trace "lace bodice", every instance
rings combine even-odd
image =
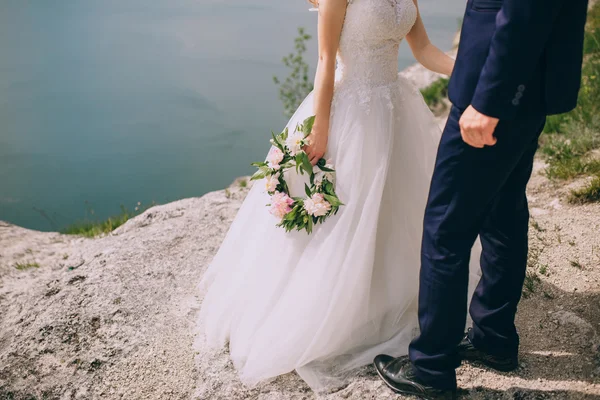
[[[416,21],[417,9],[412,0],[348,0],[345,22],[342,31],[338,56],[338,79],[342,82],[349,82],[360,83],[367,86],[378,86],[396,81],[398,72],[398,54],[399,44],[408,33]]]

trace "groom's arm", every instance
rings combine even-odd
[[[527,85],[539,61],[560,10],[566,0],[504,0],[503,5],[496,18],[496,30],[491,43],[490,50],[472,101],[472,106],[478,111],[484,115],[501,119],[511,119],[516,113],[522,96],[526,95]]]

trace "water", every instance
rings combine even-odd
[[[303,0],[53,0],[3,0],[0,6],[0,219],[33,229],[56,230],[94,211],[94,218],[104,218],[119,212],[120,204],[132,208],[138,203],[161,203],[202,194],[225,187],[236,177],[251,173],[249,163],[263,158],[267,149],[269,130],[279,130],[286,123],[272,75],[285,76],[287,72],[280,59],[291,50],[298,26],[304,26],[314,36],[316,28],[316,14],[307,12],[308,6]],[[449,48],[465,4],[463,0],[420,0],[421,11],[432,41],[444,50]],[[398,66],[402,68],[414,62],[404,43]],[[316,56],[316,42],[312,40],[307,58],[314,68]]]

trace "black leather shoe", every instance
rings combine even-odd
[[[469,329],[464,338],[459,345],[458,351],[462,360],[483,365],[498,371],[505,372],[509,372],[518,368],[518,356],[510,357],[506,357],[494,356],[476,348],[472,343],[470,339],[470,333],[471,329]]]
[[[387,355],[379,355],[374,359],[374,364],[377,371],[382,380],[396,393],[407,395],[414,395],[429,400],[452,400],[456,399],[456,390],[440,390],[427,385],[423,382],[415,375],[411,364],[407,357],[394,358]]]

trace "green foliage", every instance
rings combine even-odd
[[[589,11],[587,21],[584,44],[584,61],[582,79],[582,85],[578,100],[578,105],[576,109],[565,114],[549,116],[544,132],[549,133],[564,133],[565,127],[570,122],[576,122],[585,123],[598,114],[600,107],[600,15],[600,3],[598,3]]]
[[[306,44],[312,37],[306,33],[304,28],[300,27],[298,30],[298,35],[295,39],[295,52],[291,53],[287,56],[283,58],[283,64],[291,70],[290,74],[283,82],[277,77],[273,78],[275,84],[279,86],[279,96],[284,108],[284,113],[287,117],[291,117],[306,97],[313,89],[313,84],[309,77],[309,66],[304,59],[304,55],[307,49]]]
[[[22,262],[24,263],[19,262],[14,265],[14,267],[18,270],[25,270],[33,268],[38,268],[41,266],[36,262]]]
[[[112,231],[122,225],[130,219],[140,214],[154,205],[154,204],[143,208],[139,202],[132,212],[121,204],[121,213],[102,221],[98,220],[91,220],[87,219],[80,221],[78,221],[62,229],[60,233],[71,235],[75,235],[87,237],[94,237],[111,232]],[[93,210],[88,210],[90,215],[94,215]]]
[[[445,78],[440,78],[425,88],[420,90],[426,103],[432,111],[436,112],[443,111],[446,107],[444,100],[448,97],[448,89],[449,79]]]
[[[528,271],[526,275],[523,288],[523,293],[522,293],[524,298],[528,298],[533,294],[537,291],[536,290],[537,286],[542,282],[537,274],[537,273]]]
[[[600,147],[600,2],[590,10],[586,27],[584,51],[584,60],[581,87],[577,107],[572,111],[565,114],[550,116],[544,129],[545,134],[540,141],[540,150],[548,166],[546,173],[549,178],[565,180],[584,175],[600,175],[600,161],[591,151]],[[589,186],[571,195],[570,200],[576,203],[583,201],[594,201],[595,188],[593,179]]]
[[[600,173],[589,184],[583,188],[578,190],[573,190],[570,194],[569,198],[569,202],[573,204],[580,204],[596,202],[600,202]]]
[[[586,30],[584,45],[584,54],[600,53],[600,7],[597,3],[589,10],[588,14]]]
[[[600,147],[600,118],[592,118],[587,125],[581,122],[569,121],[563,125],[562,133],[558,134],[547,134],[542,137],[540,141],[540,147],[541,153],[548,165],[545,172],[549,178],[562,180],[571,179],[578,176],[600,173],[600,160],[593,157],[590,151]]]

